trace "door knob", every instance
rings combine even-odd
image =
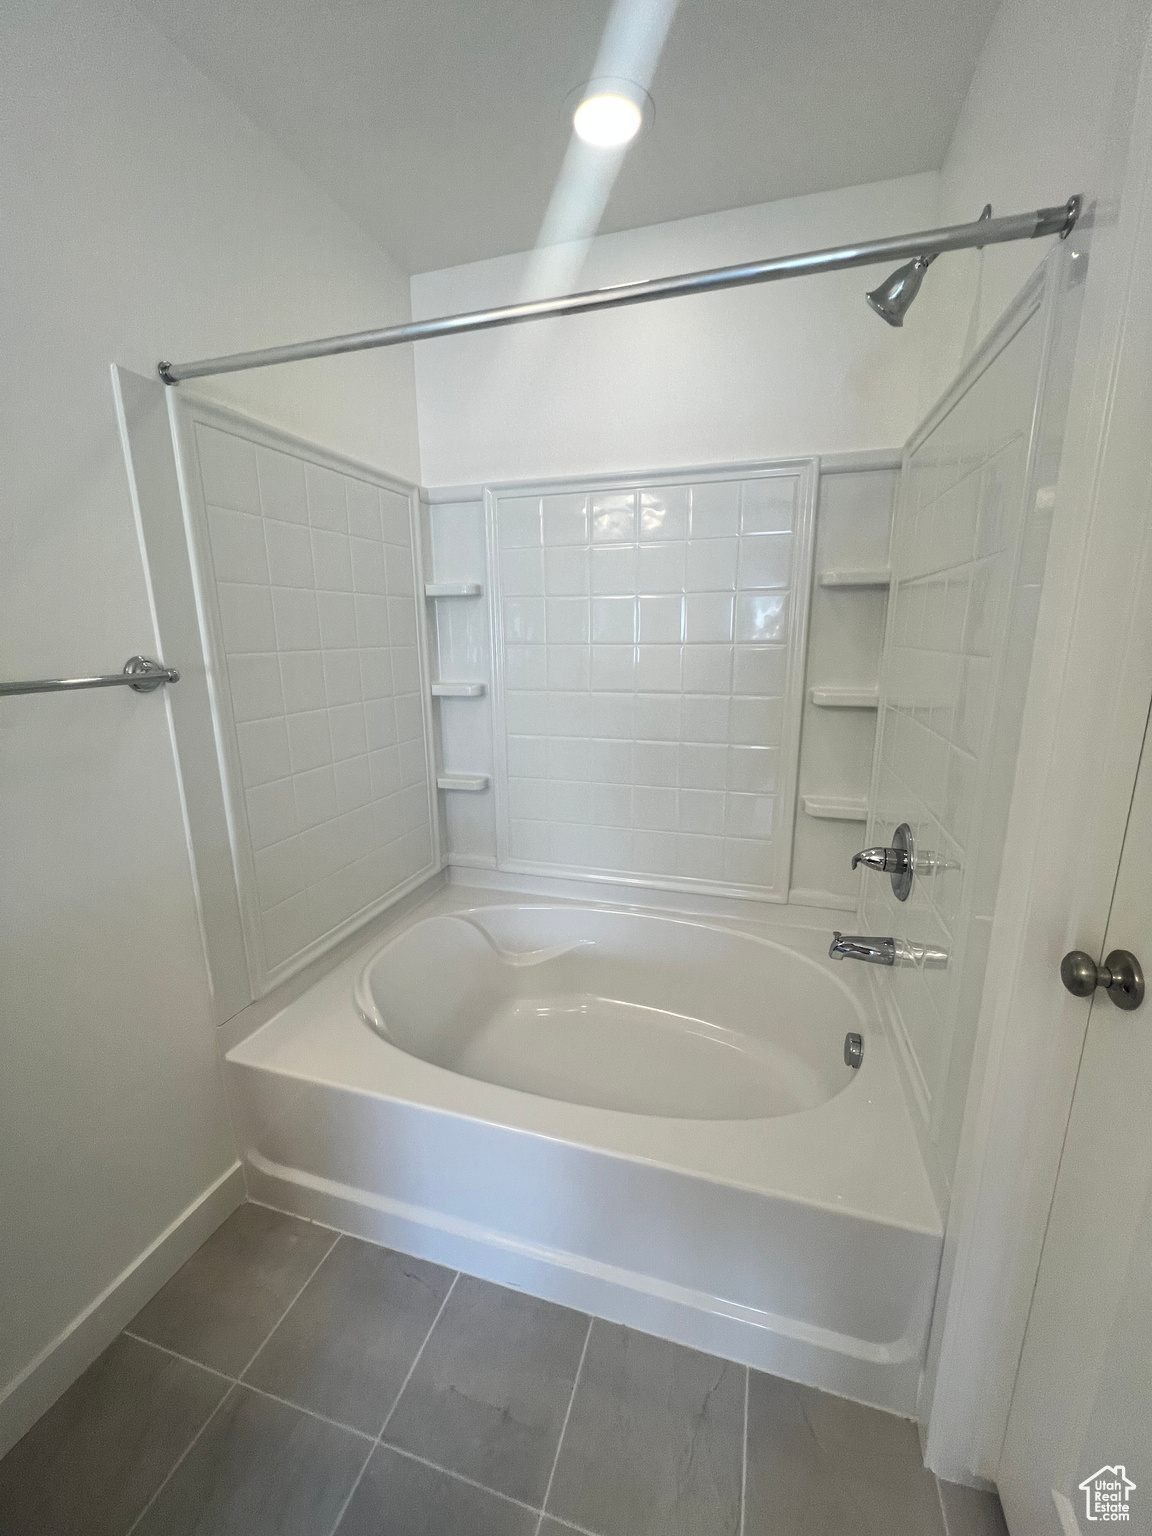
[[[1144,997],[1145,985],[1141,967],[1135,956],[1129,951],[1118,949],[1110,952],[1099,967],[1086,952],[1075,950],[1065,955],[1060,966],[1061,980],[1068,991],[1079,997],[1091,996],[1097,986],[1105,988],[1114,1004],[1123,1010],[1133,1010],[1139,1007]]]

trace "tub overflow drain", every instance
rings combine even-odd
[[[863,1055],[863,1041],[861,1033],[849,1032],[845,1035],[844,1046],[844,1061],[847,1066],[855,1069],[861,1066]]]

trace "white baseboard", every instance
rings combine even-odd
[[[236,1161],[133,1261],[0,1392],[0,1456],[4,1455],[97,1357],[136,1314],[246,1197],[243,1170]]]

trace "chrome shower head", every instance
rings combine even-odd
[[[902,326],[905,314],[919,291],[925,272],[935,257],[933,253],[928,255],[919,255],[910,262],[899,268],[881,285],[866,294],[867,302],[874,311],[891,326],[898,327]]]

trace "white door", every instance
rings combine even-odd
[[[1121,1011],[1101,988],[1085,1005],[1091,1012],[1001,1460],[1000,1491],[1012,1536],[1085,1536],[1105,1528],[1152,1534],[1152,995],[1133,1011]],[[1103,950],[1127,949],[1152,970],[1152,738],[1146,733]]]

